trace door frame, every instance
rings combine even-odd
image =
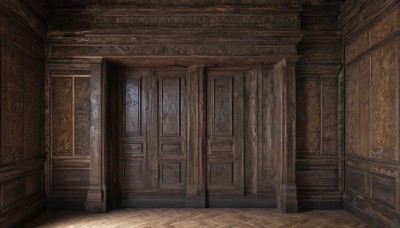
[[[86,210],[93,212],[105,212],[118,206],[112,198],[113,179],[110,175],[111,168],[109,160],[113,142],[112,136],[112,127],[110,123],[111,114],[110,91],[110,66],[119,65],[123,62],[128,65],[134,63],[149,66],[162,64],[171,65],[185,65],[188,69],[187,78],[191,81],[187,83],[187,89],[196,91],[193,96],[186,98],[198,105],[188,108],[187,115],[196,114],[192,120],[188,118],[187,122],[195,124],[205,120],[206,105],[199,101],[199,97],[205,96],[204,91],[204,80],[205,66],[222,66],[226,65],[232,67],[239,65],[244,66],[258,66],[262,69],[270,68],[274,79],[280,89],[275,95],[278,103],[276,111],[280,118],[277,129],[279,146],[273,150],[279,161],[279,166],[276,171],[278,176],[275,186],[277,207],[283,212],[297,212],[297,193],[295,181],[295,149],[296,103],[295,66],[298,56],[288,56],[288,58],[266,56],[244,57],[236,57],[133,57],[126,60],[111,58],[90,58],[91,79],[90,94],[91,101],[90,120],[90,152],[91,156],[90,183],[87,195]],[[206,169],[193,170],[187,169],[187,193],[185,201],[185,207],[206,207]],[[188,148],[195,148],[192,155],[194,160],[186,159],[191,162],[204,163],[204,149],[206,137],[205,136],[206,128],[197,126],[190,130]],[[260,138],[263,129],[258,129],[255,136]],[[199,167],[206,167],[205,163]],[[258,141],[256,145],[260,148]],[[191,167],[189,162],[187,167]]]

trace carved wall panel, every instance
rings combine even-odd
[[[51,99],[52,103],[51,108],[52,106],[52,149],[53,147],[52,154],[55,156],[71,156],[73,153],[73,123],[72,114],[73,110],[72,108],[73,104],[72,99],[73,99],[72,84],[73,79],[70,77],[52,77],[52,86],[51,84],[52,91],[52,95]]]
[[[302,98],[298,100],[297,110],[303,114],[298,116],[297,127],[299,136],[297,138],[297,150],[300,157],[302,153],[316,154],[320,154],[321,138],[321,109],[319,108],[320,104],[321,96],[321,78],[302,78],[297,81],[297,97]]]
[[[87,195],[89,205],[103,201],[99,197],[104,187],[103,171],[118,170],[117,174],[110,172],[111,195],[123,199],[122,205],[128,205],[143,200],[138,195],[146,195],[145,199],[165,195],[175,195],[182,203],[182,197],[186,194],[185,203],[198,206],[206,203],[205,196],[207,191],[212,195],[244,196],[261,194],[268,195],[268,205],[276,204],[276,186],[279,181],[278,158],[271,150],[282,149],[277,139],[273,145],[262,145],[277,134],[272,129],[267,136],[257,129],[265,116],[260,112],[263,93],[263,67],[261,63],[271,66],[285,57],[290,64],[298,60],[296,45],[304,34],[299,29],[299,13],[301,9],[296,3],[287,0],[265,1],[234,1],[230,0],[216,1],[126,1],[122,0],[64,1],[53,0],[54,16],[50,23],[46,49],[47,65],[65,69],[70,65],[91,66],[91,131],[90,135],[91,165],[90,190]],[[76,95],[85,92],[84,88],[76,88],[77,78],[73,77],[72,117],[71,150],[70,155],[54,158],[58,168],[72,167],[68,158],[84,154],[84,132],[87,128],[84,106],[78,106]],[[301,72],[334,74],[338,71],[337,60],[340,56],[339,45],[310,45],[302,50],[305,57]],[[319,105],[324,95],[325,118],[330,122],[322,127],[319,123],[318,146],[314,153],[321,157],[322,128],[333,128],[325,132],[324,154],[334,155],[334,115],[329,113],[336,102],[332,92],[335,88],[333,80],[319,81]],[[234,69],[235,75],[226,75],[213,82],[219,89],[213,90],[215,97],[210,98],[209,72],[221,73],[225,67]],[[336,16],[328,15],[315,27],[318,19],[310,17],[306,25],[321,30],[323,24],[333,26]],[[267,118],[263,123],[267,129],[277,117],[282,122],[287,121],[275,111],[276,116]],[[294,128],[294,113],[290,113],[288,129]],[[324,1],[304,1],[297,4],[319,5]],[[119,120],[113,128],[108,129],[108,121]],[[294,105],[292,88],[287,102]],[[210,111],[209,101],[215,102],[215,112]],[[287,167],[293,171],[294,161],[289,159]],[[294,77],[294,69],[291,65],[288,74]],[[294,148],[288,141],[288,150],[292,152]],[[293,137],[295,132],[289,131],[287,138]],[[114,140],[106,140],[113,135],[119,135]],[[232,177],[225,184],[224,175]],[[250,72],[250,68],[257,64],[261,65]],[[110,102],[111,109],[102,110]],[[277,91],[280,98],[285,90]],[[295,178],[292,174],[289,179],[293,182]],[[121,78],[120,82],[114,82],[115,78]],[[66,190],[57,186],[57,191]],[[323,115],[320,108],[319,119]],[[57,193],[54,188],[53,199]]]
[[[371,90],[370,92],[371,84],[371,78],[370,55],[365,55],[359,62],[359,107],[360,105],[359,114],[359,127],[360,133],[359,138],[360,142],[359,148],[360,150],[358,155],[367,157],[370,155],[371,147],[370,142],[371,136],[371,132],[374,132],[370,130],[371,122]],[[354,126],[350,125],[349,127]]]
[[[338,147],[337,149],[338,141],[338,116],[337,112],[338,106],[338,78],[321,78],[322,83],[321,87],[322,89],[322,99],[321,101],[322,105],[321,110],[322,108],[322,146],[321,151],[323,155],[330,156],[338,156]]]
[[[335,2],[301,1],[304,9],[300,15],[301,21],[300,25],[305,34],[298,47],[298,53],[303,55],[296,65],[296,95],[297,99],[296,124],[296,182],[298,189],[299,208],[340,208],[342,200],[341,191],[342,182],[341,171],[338,167],[338,159],[340,155],[340,149],[338,145],[339,135],[338,109],[339,105],[338,94],[338,75],[342,65],[342,51],[341,37],[338,26],[339,17],[341,12],[340,5],[335,5]],[[345,49],[349,52],[356,52],[356,46],[351,49]]]
[[[74,114],[75,118],[74,123],[74,139],[75,155],[79,155],[88,156],[89,154],[89,147],[90,125],[90,102],[88,98],[90,97],[90,77],[81,77],[79,78],[75,78],[74,84],[75,88],[74,89],[75,103]]]
[[[396,94],[396,90],[398,79],[398,73],[396,77],[396,55],[397,53],[395,41],[390,43],[372,52],[371,63],[372,61],[371,92],[371,156],[374,157],[386,160],[396,160],[396,103],[397,97],[392,95]]]
[[[355,154],[355,155],[359,154],[359,94],[359,63],[354,63],[346,68],[346,93],[347,97],[346,102],[346,110],[347,108],[346,117],[346,152],[350,154]]]
[[[380,3],[372,2],[356,3],[358,7],[348,11],[343,17],[345,37],[346,81],[346,139],[347,143],[345,148],[346,158],[346,181],[347,185],[344,200],[344,207],[353,212],[371,224],[378,226],[395,226],[399,224],[400,212],[400,190],[398,185],[400,169],[399,158],[399,121],[398,117],[399,105],[399,61],[400,52],[399,33],[400,6],[393,1],[388,0]]]
[[[219,71],[209,71],[207,76],[208,90],[208,108],[207,145],[208,149],[207,158],[207,187],[210,195],[243,195],[244,178],[243,173],[244,167],[243,163],[244,159],[244,147],[243,143],[244,129],[244,73],[239,72]],[[227,193],[230,189],[231,193]]]
[[[145,195],[149,192],[156,192],[160,195],[167,195],[168,191],[180,190],[185,187],[186,179],[186,122],[186,107],[185,102],[186,86],[185,71],[153,70],[149,69],[142,71],[138,70],[120,71],[117,76],[121,82],[122,89],[118,98],[123,100],[119,107],[120,113],[120,119],[119,142],[119,184],[123,194],[129,194],[133,192]]]
[[[50,155],[47,163],[49,171],[46,176],[46,189],[48,196],[48,208],[61,209],[59,200],[66,200],[73,199],[76,204],[74,208],[83,208],[86,197],[86,193],[89,183],[90,153],[89,149],[90,143],[90,75],[86,67],[81,65],[70,65],[56,64],[47,66],[45,78],[45,120],[46,118],[45,129],[47,140],[45,141],[46,149]]]

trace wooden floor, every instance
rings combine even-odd
[[[291,214],[283,214],[274,209],[193,209],[183,208],[181,209],[121,209],[102,214],[90,214],[78,211],[48,211],[29,223],[26,227],[47,227],[51,228],[62,227],[149,227],[184,227],[186,228],[193,227],[286,227],[367,227],[368,226],[347,212],[341,210],[329,211],[314,211]]]

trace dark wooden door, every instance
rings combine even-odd
[[[239,71],[209,71],[207,74],[207,166],[207,188],[209,196],[217,195],[220,196],[228,196],[243,195],[244,191],[244,166],[243,168],[244,154],[244,73]]]
[[[118,164],[119,192],[123,198],[128,198],[133,195],[174,196],[184,195],[186,184],[186,108],[185,100],[186,94],[186,71],[148,69],[144,70],[122,71],[119,77],[119,98],[120,102],[119,109],[119,136],[118,142],[119,152]]]
[[[197,96],[196,102],[204,104],[206,121],[200,121],[192,126],[187,125],[187,109],[196,104],[185,104],[195,92],[185,88],[187,74],[185,70],[146,69],[121,71],[119,78],[119,90],[118,170],[119,193],[122,199],[145,198],[149,196],[152,200],[170,197],[182,197],[183,203],[187,188],[186,183],[188,182],[187,169],[200,171],[206,170],[206,179],[196,176],[194,182],[202,182],[206,187],[207,197],[211,198],[228,197],[233,198],[245,195],[245,169],[244,165],[245,135],[245,71],[225,70],[207,70],[204,82],[200,78],[204,75],[199,75],[198,83],[203,83],[201,95]],[[196,162],[188,161],[187,150],[187,135],[193,127],[206,130],[205,136],[196,133],[197,137],[206,137],[204,150],[199,152],[201,159]],[[168,206],[184,206],[185,204],[173,203]],[[130,206],[138,206],[133,204],[123,204]],[[189,168],[186,164],[192,164]]]

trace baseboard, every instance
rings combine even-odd
[[[338,210],[343,209],[343,200],[341,199],[298,199],[299,207],[299,211],[316,210]]]
[[[261,198],[245,197],[241,198],[237,197],[236,198],[216,197],[211,197],[207,200],[208,204],[207,202],[209,208],[275,208],[277,207],[277,203],[276,198],[268,199],[270,198]]]
[[[24,206],[19,207],[2,216],[0,219],[0,227],[5,227],[3,228],[12,227],[21,227],[23,226],[46,210],[46,200],[44,197],[32,202],[26,202]]]
[[[119,202],[119,207],[122,208],[184,208],[185,206],[185,198],[183,197],[171,197],[165,198],[159,197],[155,198],[145,197],[138,197],[136,198],[128,198],[120,199]]]
[[[245,197],[219,197],[215,196],[209,198],[205,200],[204,198],[198,199],[189,199],[182,197],[164,197],[166,198],[158,197],[157,198],[151,197],[147,197],[125,198],[119,200],[119,207],[124,208],[190,208],[203,208],[207,207],[212,208],[276,208],[277,205],[276,198],[268,199],[263,198]]]
[[[48,199],[47,200],[47,209],[50,210],[85,210],[85,207],[86,199],[75,199],[55,198],[50,198]]]
[[[390,209],[385,206],[372,202],[370,200],[359,197],[354,197],[345,193],[344,201],[343,206],[344,204],[344,209],[348,211],[357,217],[364,222],[368,224],[373,227],[400,227],[400,214]]]

